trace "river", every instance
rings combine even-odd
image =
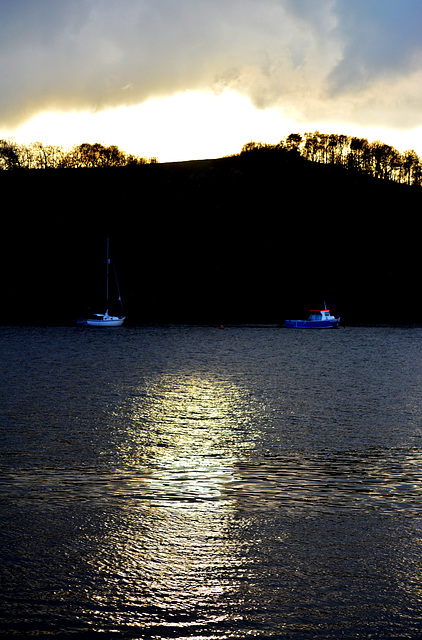
[[[228,638],[419,638],[422,632],[422,330],[418,328],[342,328],[331,331],[305,331],[268,327],[146,326],[115,329],[0,327],[1,368],[0,601],[0,636],[23,638],[39,636],[95,638],[116,633],[125,638],[210,640]]]

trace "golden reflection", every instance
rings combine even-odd
[[[224,486],[232,481],[234,470],[245,447],[253,446],[253,438],[246,413],[238,410],[246,404],[239,388],[227,381],[209,379],[199,376],[174,376],[168,375],[149,382],[142,387],[138,396],[133,398],[127,412],[126,427],[126,437],[121,442],[120,455],[125,464],[138,472],[138,480],[142,480],[143,488],[149,498],[172,500],[202,500],[219,499],[224,492]]]
[[[121,512],[120,520],[115,519],[111,522],[106,536],[97,540],[96,554],[90,561],[101,578],[90,594],[91,606],[83,611],[92,618],[92,608],[95,612],[93,629],[115,626],[116,631],[131,628],[147,629],[150,635],[156,629],[157,637],[167,637],[160,628],[186,629],[190,638],[193,630],[209,627],[218,622],[232,620],[237,616],[227,605],[227,601],[239,602],[239,576],[246,561],[239,553],[239,543],[236,537],[230,535],[233,514],[229,503],[212,503],[206,510],[200,502],[183,504],[170,502],[157,508],[149,504]]]
[[[185,628],[188,636],[223,620],[235,619],[236,613],[227,606],[227,597],[237,603],[239,598],[239,577],[247,563],[245,552],[240,542],[235,519],[235,504],[226,493],[226,488],[233,479],[235,467],[244,448],[254,445],[247,414],[239,420],[239,406],[245,402],[240,389],[229,382],[211,380],[196,376],[166,376],[141,386],[128,405],[119,408],[119,412],[125,412],[125,436],[121,440],[119,456],[131,482],[130,500],[123,500],[119,512],[113,511],[104,536],[98,538],[96,554],[91,561],[103,576],[105,586],[93,590],[91,596],[96,615],[98,629],[111,622],[120,630],[127,627],[145,629],[162,637],[162,628]],[[121,602],[126,602],[125,610],[113,605]]]

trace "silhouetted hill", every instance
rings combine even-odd
[[[286,317],[304,317],[310,308],[322,305],[325,300],[334,313],[341,313],[344,323],[422,323],[419,283],[417,223],[422,191],[418,188],[368,178],[333,165],[314,164],[291,152],[270,150],[222,159],[104,169],[1,171],[0,180],[3,204],[3,224],[1,262],[3,267],[2,323],[71,324],[89,309],[103,311],[105,239],[109,234],[129,322],[282,323]]]

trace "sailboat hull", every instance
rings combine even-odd
[[[92,318],[83,320],[79,323],[85,326],[98,327],[117,327],[122,326],[125,320],[125,317],[108,316],[104,317]]]

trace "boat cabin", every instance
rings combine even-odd
[[[308,321],[317,321],[330,320],[335,318],[331,315],[329,310],[328,309],[325,309],[321,310],[310,310],[310,314],[311,314],[308,319]]]

